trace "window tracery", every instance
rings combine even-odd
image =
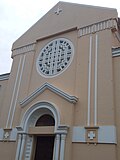
[[[38,57],[37,62],[37,68],[39,72],[40,73],[45,76],[53,76],[58,74],[68,67],[72,60],[73,56],[74,50],[72,42],[67,39],[63,38],[58,38],[48,43],[41,51]]]

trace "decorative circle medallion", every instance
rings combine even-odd
[[[74,48],[72,42],[70,40],[63,38],[57,38],[59,39],[55,39],[43,47],[38,57],[37,62],[37,69],[39,73],[45,77],[52,77],[61,73],[69,66],[73,58],[74,50]]]

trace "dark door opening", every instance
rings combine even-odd
[[[36,147],[35,153],[35,157],[34,160],[52,160],[53,159],[53,155],[54,143],[54,138],[56,137],[52,136],[37,136]]]

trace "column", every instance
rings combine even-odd
[[[25,151],[24,160],[30,160],[32,150],[33,144],[33,136],[31,135],[27,135],[27,137],[25,143],[26,144]]]
[[[64,160],[64,157],[65,145],[66,134],[61,134],[61,138],[60,151],[60,160]]]
[[[56,134],[54,146],[54,149],[53,160],[58,160],[59,159],[59,155],[60,141],[60,134]]]
[[[22,137],[21,148],[20,153],[19,160],[23,160],[22,159],[24,148],[25,141],[26,137],[26,134],[23,134]]]
[[[18,136],[18,141],[16,154],[15,160],[19,160],[19,156],[21,148],[21,139],[22,137],[20,133]]]

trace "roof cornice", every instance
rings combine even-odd
[[[117,19],[115,18],[111,18],[109,19],[95,23],[91,24],[87,26],[85,26],[79,29],[78,33],[78,37],[80,37],[90,34],[98,32],[106,29],[110,29],[114,31],[118,30],[117,21]]]
[[[8,73],[0,75],[0,81],[8,80],[9,78],[10,73]]]
[[[120,47],[115,47],[117,48],[112,48],[112,56],[115,57],[116,57],[120,56]]]
[[[47,83],[45,83],[40,87],[37,89],[27,97],[23,100],[21,101],[20,102],[21,107],[23,107],[27,105],[29,103],[39,95],[43,93],[46,89],[48,89],[54,93],[60,96],[69,102],[75,104],[78,100],[79,99],[75,96],[72,96],[59,89],[52,85],[46,82]]]

